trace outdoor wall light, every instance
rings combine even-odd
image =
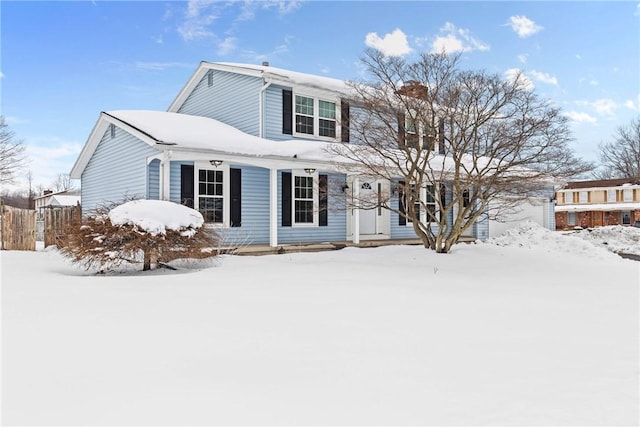
[[[210,164],[216,168],[222,164],[224,162],[221,160],[210,160]]]
[[[346,184],[343,184],[341,188],[343,193],[350,188],[349,185],[345,183]]]
[[[314,173],[317,170],[314,168],[306,168],[304,169],[306,173],[310,174],[310,175]]]

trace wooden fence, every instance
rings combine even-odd
[[[23,209],[8,206],[0,205],[0,248],[4,250],[36,250],[35,229],[35,210]]]
[[[68,232],[69,227],[81,220],[81,209],[80,205],[50,209],[45,210],[44,215],[44,243],[45,247],[53,245],[59,246],[60,241]]]
[[[16,208],[8,206],[0,206],[0,212],[1,232],[0,237],[1,249],[6,250],[36,250],[36,211]],[[81,206],[76,206],[64,207],[44,210],[42,215],[38,222],[44,222],[44,246],[58,245],[60,241],[67,233],[69,228],[74,224],[81,219]]]

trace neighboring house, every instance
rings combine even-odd
[[[577,227],[588,228],[609,225],[632,225],[636,221],[640,221],[640,183],[629,179],[611,179],[609,180],[599,180],[570,182],[561,190],[556,193],[556,205],[555,209],[556,227],[561,230]]]
[[[350,87],[343,81],[284,70],[268,66],[202,62],[166,112],[129,110],[102,112],[71,172],[72,178],[81,180],[83,214],[91,213],[97,207],[120,202],[125,198],[142,198],[168,200],[194,207],[202,213],[207,223],[216,227],[228,244],[268,244],[275,247],[281,244],[317,242],[416,238],[412,225],[398,214],[385,209],[355,209],[347,206],[347,199],[353,195],[374,197],[383,192],[392,195],[392,203],[400,206],[398,183],[369,178],[355,173],[345,174],[325,148],[330,144],[350,143],[349,118],[355,108],[349,102]],[[489,220],[481,220],[469,232],[476,238],[488,238]]]
[[[45,190],[42,195],[34,198],[36,214],[36,241],[40,242],[45,240],[45,210],[58,209],[73,206],[80,204],[81,198],[80,190],[76,189],[72,190],[68,190],[56,192],[49,190]]]
[[[45,209],[52,209],[78,205],[81,199],[80,190],[76,189],[68,190],[56,192],[49,190],[45,190],[42,195],[34,198],[36,212],[38,216],[42,216]]]

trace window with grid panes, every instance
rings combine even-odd
[[[314,133],[314,128],[313,124],[314,120],[314,98],[297,95],[295,97],[295,128],[297,133],[301,133],[313,135]]]
[[[210,170],[200,169],[198,173],[198,185],[199,197],[198,210],[203,215],[205,222],[218,223],[223,223],[223,208],[224,204],[223,185],[223,171],[215,170]]]
[[[319,125],[318,123],[319,132],[319,136],[335,138],[336,134],[336,103],[320,100],[318,101]]]
[[[294,222],[300,224],[312,224],[314,221],[314,202],[313,181],[313,177],[309,176],[295,176],[294,183]]]

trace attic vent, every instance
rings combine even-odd
[[[267,61],[263,61],[262,64],[262,66],[268,67],[269,66],[269,62]]]
[[[213,85],[213,74],[211,70],[210,70],[207,75],[208,83],[208,87],[214,86]]]
[[[110,136],[112,139],[115,138],[115,126],[114,124],[110,124],[109,127]]]

